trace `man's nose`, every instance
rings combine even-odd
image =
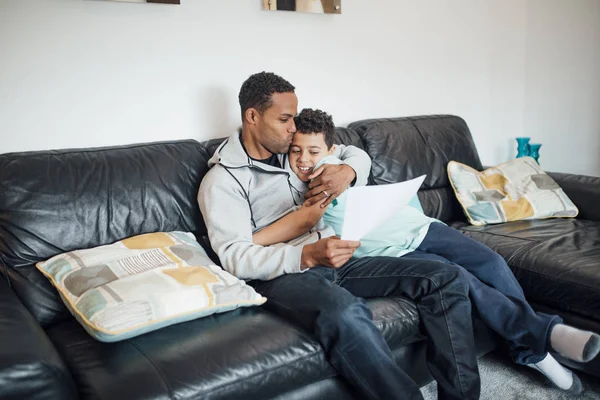
[[[290,133],[294,133],[296,132],[296,128],[295,123],[292,119],[291,128],[289,130]]]

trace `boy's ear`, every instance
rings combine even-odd
[[[333,154],[336,148],[336,145],[334,145],[336,144],[332,145],[329,151],[329,155]]]

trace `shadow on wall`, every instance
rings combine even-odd
[[[231,104],[232,99],[229,91],[222,87],[205,87],[200,90],[199,103],[199,109],[202,112],[196,112],[200,119],[199,124],[200,130],[197,134],[196,138],[200,141],[228,136],[235,132],[241,124],[240,116],[231,114],[232,109]],[[237,97],[233,103],[237,104]]]

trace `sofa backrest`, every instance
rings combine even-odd
[[[9,267],[17,267],[38,262],[63,252],[111,243],[130,236],[148,232],[180,230],[200,232],[204,229],[196,199],[199,183],[206,170],[207,155],[203,145],[193,140],[86,149],[0,154],[0,256]]]
[[[204,145],[191,140],[99,148],[0,154],[0,261],[14,288],[32,313],[46,326],[65,314],[64,308],[45,278],[32,265],[62,252],[108,244],[133,235],[158,231],[189,231],[201,236],[206,231],[196,200],[199,184],[207,169],[208,154]]]
[[[223,138],[200,143],[190,140],[98,148],[0,154],[0,270],[4,271],[23,302],[42,325],[47,326],[70,316],[56,292],[45,277],[35,269],[34,264],[60,253],[112,243],[127,237],[150,232],[179,230],[193,232],[211,255],[204,223],[196,201],[198,186],[208,169],[207,162]],[[334,142],[360,147],[374,158],[370,184],[394,183],[424,174],[428,175],[420,196],[426,214],[446,221],[462,215],[448,182],[445,167],[448,161],[454,159],[480,169],[481,165],[467,126],[462,119],[450,116],[361,120],[345,128],[336,128]]]
[[[426,214],[444,221],[459,220],[464,219],[461,207],[456,199],[448,179],[446,168],[448,161],[453,160],[466,164],[481,171],[482,166],[469,129],[464,120],[458,117],[449,115],[439,115],[384,119],[385,118],[364,120],[351,123],[348,127],[356,132],[362,140],[364,148],[373,160],[370,180],[370,184],[384,184],[400,182],[426,174],[427,176],[419,193],[419,197]]]

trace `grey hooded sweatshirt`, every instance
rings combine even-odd
[[[287,154],[278,155],[279,162],[286,170],[259,162],[250,158],[242,146],[239,132],[235,133],[222,143],[209,161],[210,170],[202,180],[198,194],[198,203],[208,230],[209,239],[225,270],[241,279],[251,279],[270,280],[284,274],[302,272],[300,266],[302,250],[305,244],[311,244],[322,238],[334,235],[333,230],[321,222],[311,231],[291,241],[268,246],[255,245],[252,241],[252,234],[271,224],[300,206],[304,201],[306,187],[290,169]],[[365,152],[353,146],[337,145],[334,155],[353,168],[356,173],[356,185],[366,185],[372,161]]]

